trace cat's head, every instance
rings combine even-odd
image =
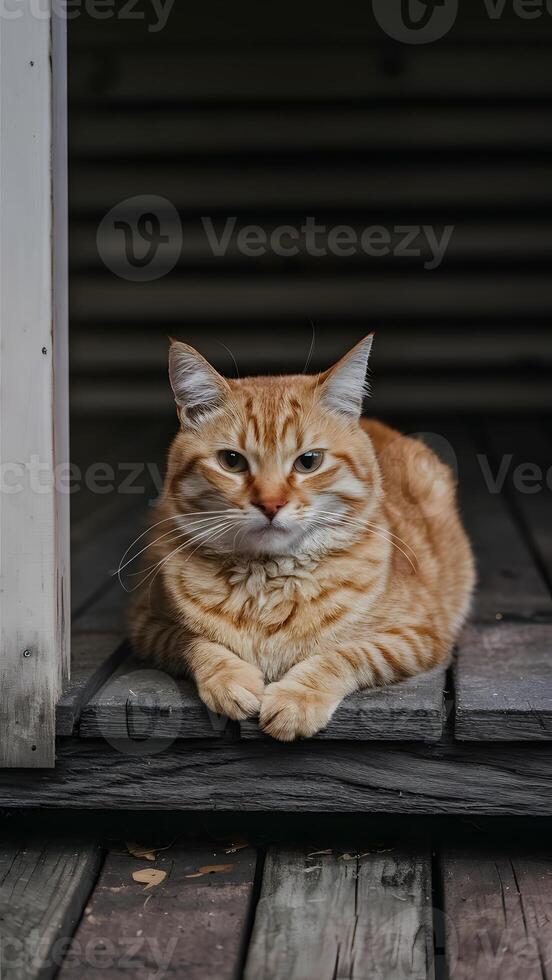
[[[257,555],[297,555],[344,545],[356,537],[372,503],[375,508],[379,491],[379,472],[370,440],[359,424],[366,388],[366,373],[372,338],[370,334],[328,370],[318,375],[225,379],[196,350],[180,342],[172,341],[169,357],[169,373],[182,428],[171,449],[165,494],[178,512],[189,515],[181,521],[195,544],[226,553],[236,552]]]

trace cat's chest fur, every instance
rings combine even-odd
[[[282,557],[264,561],[246,561],[235,563],[228,571],[228,582],[231,592],[228,600],[232,606],[255,614],[257,622],[270,626],[276,623],[282,624],[292,610],[303,604],[307,604],[320,595],[322,586],[316,563],[312,560],[300,561],[296,558]]]

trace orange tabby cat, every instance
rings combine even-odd
[[[258,714],[261,727],[274,738],[288,740],[315,734],[326,725],[342,699],[356,689],[395,682],[445,661],[468,610],[474,582],[473,557],[458,516],[452,475],[428,448],[375,421],[360,420],[371,340],[368,336],[328,371],[318,375],[225,379],[197,352],[183,343],[172,342],[168,367],[181,427],[170,449],[164,488],[152,522],[141,594],[131,614],[131,632],[136,650],[172,671],[185,671],[194,677],[200,695],[208,708],[237,720]]]

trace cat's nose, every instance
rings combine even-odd
[[[262,500],[254,501],[254,505],[271,520],[274,518],[277,513],[288,501],[281,499],[266,499]]]

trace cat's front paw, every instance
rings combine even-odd
[[[291,741],[303,737],[311,737],[327,725],[339,701],[325,693],[314,690],[298,681],[284,678],[280,681],[271,684],[266,687],[263,695],[259,720],[260,727],[273,738],[283,741]]]
[[[264,690],[264,678],[260,670],[253,665],[241,661],[236,658],[236,662],[229,663],[206,680],[197,682],[199,696],[208,708],[215,713],[224,715],[235,720],[241,720],[258,715]]]

